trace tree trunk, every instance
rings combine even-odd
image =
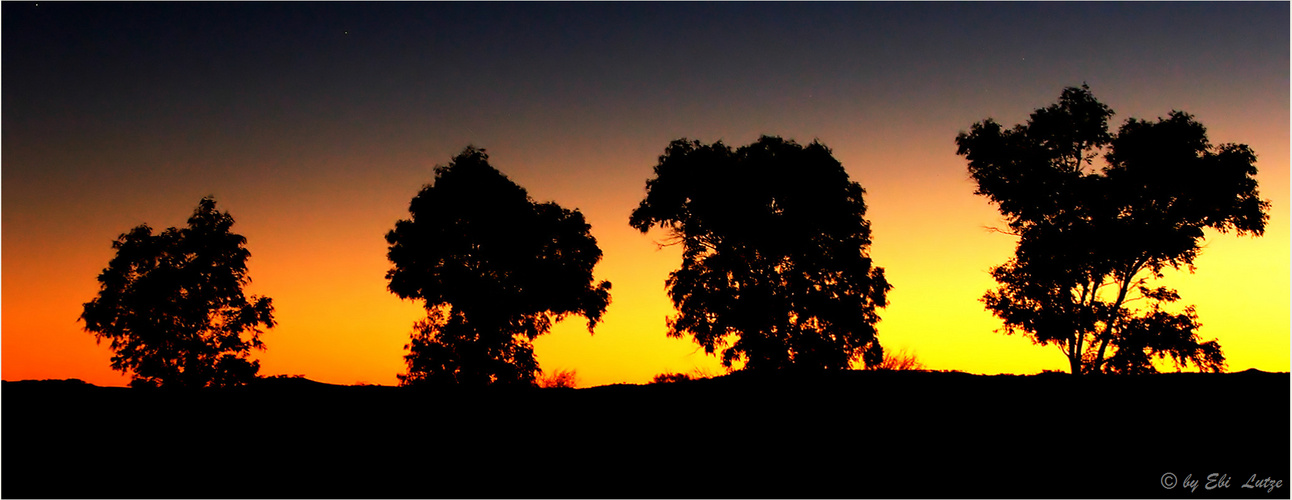
[[[1106,336],[1101,340],[1098,352],[1094,365],[1093,364],[1094,373],[1102,373],[1101,367],[1103,363],[1106,349],[1111,337]]]
[[[1070,365],[1071,373],[1076,376],[1082,375],[1081,351],[1083,335],[1078,334],[1074,336],[1073,342],[1069,342],[1069,349],[1068,354]]]
[[[1104,330],[1103,334],[1099,336],[1100,340],[1100,344],[1097,352],[1097,356],[1092,367],[1092,373],[1098,374],[1102,373],[1101,369],[1108,344],[1113,337],[1113,331],[1120,317],[1116,312],[1124,302],[1128,293],[1132,281],[1142,265],[1138,259],[1129,269],[1126,275],[1121,278],[1121,282],[1118,288],[1118,296],[1110,311]]]

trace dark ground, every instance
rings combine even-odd
[[[470,392],[334,386],[302,380],[270,380],[235,390],[178,393],[97,387],[66,381],[6,382],[0,387],[3,409],[3,497],[145,497],[294,498],[491,497],[813,498],[828,497],[945,498],[981,497],[1078,498],[1290,498],[1289,374],[1248,372],[1228,374],[1183,374],[1075,379],[1067,375],[979,376],[956,373],[852,372],[826,377],[738,375],[678,384],[545,390]],[[1278,488],[1243,488],[1254,476],[1283,481]]]

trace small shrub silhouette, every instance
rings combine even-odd
[[[882,362],[870,369],[880,370],[903,371],[920,371],[928,369],[917,357],[913,352],[909,354],[904,348],[895,353],[885,353]]]
[[[655,375],[649,384],[657,384],[674,383],[692,380],[694,379],[692,376],[684,373],[676,372],[666,372]]]
[[[573,369],[565,370],[556,370],[556,371],[549,375],[540,375],[536,383],[541,388],[568,388],[572,389],[577,387],[577,371]]]

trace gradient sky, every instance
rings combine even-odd
[[[1196,304],[1204,339],[1218,338],[1233,370],[1289,371],[1289,3],[666,3],[560,4],[418,3],[136,4],[3,2],[0,167],[2,194],[2,379],[79,378],[100,385],[124,385],[129,379],[109,368],[110,352],[77,322],[83,303],[93,298],[116,236],[143,222],[157,229],[182,225],[203,195],[213,195],[248,241],[250,293],[272,296],[279,325],[263,336],[262,374],[299,374],[322,382],[394,384],[413,322],[423,316],[422,304],[400,300],[386,290],[386,232],[407,215],[408,202],[441,165],[470,143],[488,150],[492,164],[540,200],[583,211],[605,255],[596,276],[613,282],[612,305],[593,336],[573,317],[536,342],[537,359],[545,370],[576,369],[582,386],[645,382],[666,371],[721,373],[718,362],[687,339],[666,339],[664,318],[672,313],[663,282],[681,260],[677,247],[657,248],[664,233],[640,234],[627,225],[664,146],[680,136],[741,146],[764,134],[825,143],[867,192],[875,260],[894,286],[878,332],[885,349],[911,351],[931,369],[1023,374],[1068,368],[1059,350],[993,331],[1001,325],[977,300],[994,284],[986,271],[1011,257],[1014,238],[984,229],[1004,224],[994,207],[977,195],[954,145],[955,134],[990,116],[1010,126],[1057,99],[1063,87],[1088,83],[1095,97],[1115,110],[1114,128],[1128,117],[1155,118],[1178,108],[1196,115],[1213,143],[1242,142],[1257,151],[1261,194],[1273,204],[1267,232],[1262,239],[1210,233],[1195,272],[1168,276],[1187,304]]]

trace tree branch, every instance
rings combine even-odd
[[[1004,230],[997,227],[991,226],[980,226],[988,232],[1003,234],[1019,237],[1021,237],[1020,233]]]

